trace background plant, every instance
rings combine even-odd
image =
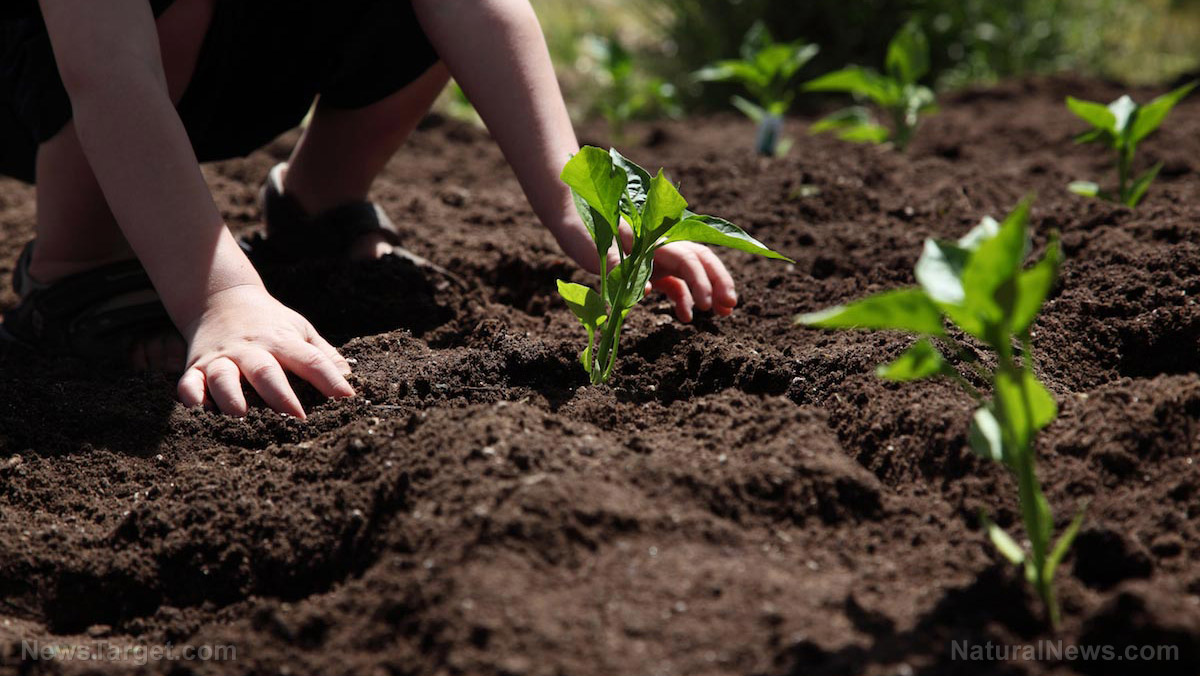
[[[740,49],[740,59],[721,60],[696,72],[694,77],[700,82],[736,82],[745,88],[754,101],[735,95],[731,100],[734,106],[760,125],[755,149],[764,156],[785,155],[792,141],[782,138],[782,119],[792,105],[795,93],[791,86],[796,73],[819,52],[819,46],[802,41],[776,42],[763,22],[758,22],[747,32]]]
[[[608,124],[611,137],[616,140],[623,139],[626,126],[629,121],[659,116],[676,117],[683,113],[677,102],[675,87],[661,78],[651,76],[638,69],[634,56],[615,35],[602,36],[592,34],[583,37],[584,51],[592,60],[593,66],[590,70],[598,94],[594,99],[593,105]]]
[[[1071,183],[1068,188],[1077,194],[1119,202],[1130,207],[1136,207],[1163,166],[1161,161],[1135,178],[1131,175],[1137,145],[1160,127],[1174,106],[1197,85],[1195,81],[1156,98],[1144,106],[1138,104],[1127,94],[1107,105],[1078,99],[1068,96],[1066,102],[1070,110],[1094,128],[1076,137],[1076,143],[1101,143],[1117,153],[1118,187],[1115,193],[1104,190],[1095,182],[1077,181]]]
[[[885,60],[888,41],[907,20],[917,20],[930,42],[930,71],[925,81],[938,91],[1027,74],[1071,71],[1139,85],[1168,83],[1183,74],[1200,68],[1200,2],[1194,0],[895,0],[533,0],[546,31],[570,103],[578,116],[597,112],[591,101],[595,94],[591,73],[582,71],[591,59],[580,53],[581,35],[618,34],[645,74],[679,84],[678,98],[685,110],[725,108],[736,85],[687,86],[689,73],[736,52],[753,22],[763,20],[777,40],[817,42],[824,47],[808,66],[816,72],[827,72],[848,63],[877,64]]]
[[[686,241],[723,246],[771,258],[792,261],[768,248],[735,225],[721,218],[693,213],[676,187],[665,178],[662,169],[654,176],[616,151],[587,146],[572,158],[563,169],[561,178],[571,189],[576,207],[596,246],[601,274],[599,291],[582,285],[558,280],[559,293],[587,330],[588,343],[580,358],[593,384],[608,381],[615,365],[621,329],[630,310],[643,298],[653,270],[654,253],[670,242]],[[629,247],[618,246],[622,219],[628,224],[632,236]],[[609,255],[612,248],[617,249],[619,264],[610,267]]]
[[[1038,481],[1034,443],[1036,433],[1055,419],[1058,410],[1054,398],[1034,374],[1030,328],[1057,277],[1062,252],[1054,234],[1042,259],[1027,269],[1022,266],[1030,247],[1028,222],[1030,202],[1027,198],[1001,224],[988,217],[958,241],[927,240],[915,270],[918,287],[885,292],[842,306],[796,317],[799,324],[830,329],[903,330],[924,335],[893,362],[880,366],[877,374],[889,380],[904,381],[943,376],[961,385],[978,403],[970,428],[970,447],[982,457],[1001,462],[1017,479],[1020,510],[1029,544],[1028,550],[984,515],[980,517],[989,538],[1002,555],[1020,568],[1045,604],[1051,625],[1058,627],[1060,615],[1052,581],[1082,522],[1082,510],[1055,543],[1053,539],[1053,514]],[[995,356],[995,366],[988,369],[946,331],[947,318],[961,332],[989,347]],[[991,398],[979,391],[957,367],[945,358],[934,341],[950,346],[956,356],[990,384]]]
[[[934,111],[935,98],[932,90],[918,83],[929,71],[929,45],[925,34],[915,22],[908,22],[889,42],[886,59],[886,76],[868,68],[850,66],[815,79],[804,86],[806,91],[850,93],[857,98],[872,101],[890,115],[890,128],[874,122],[869,111],[864,106],[855,106],[838,111],[811,125],[811,133],[831,131],[847,141],[880,143],[890,140],[901,150],[906,147],[922,115]]]

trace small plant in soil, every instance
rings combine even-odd
[[[735,95],[731,100],[733,105],[759,125],[755,147],[761,155],[772,157],[785,155],[793,142],[782,136],[783,118],[793,102],[794,94],[790,85],[797,72],[819,52],[819,46],[802,42],[776,43],[763,23],[757,22],[746,35],[740,50],[741,58],[719,61],[696,72],[694,76],[697,80],[707,82],[735,82],[743,85],[754,101]]]
[[[666,179],[661,168],[655,177],[616,151],[587,146],[569,160],[561,174],[561,179],[570,187],[576,207],[596,246],[601,274],[599,291],[582,285],[558,280],[559,293],[587,330],[588,343],[580,358],[593,384],[606,382],[614,371],[621,329],[628,313],[644,296],[653,271],[653,259],[656,251],[667,243],[684,241],[723,246],[758,255],[793,262],[768,248],[732,223],[717,217],[693,213],[675,185]],[[617,263],[610,266],[610,252],[616,248]],[[622,219],[629,228],[622,235]]]
[[[662,114],[672,117],[677,117],[682,114],[673,85],[659,78],[645,77],[637,68],[633,54],[614,36],[587,35],[583,39],[584,52],[594,61],[596,81],[599,86],[599,94],[594,104],[595,108],[604,118],[608,124],[611,137],[616,140],[623,139],[627,124],[632,120]]]
[[[840,110],[811,125],[810,133],[835,132],[840,139],[856,142],[882,143],[890,140],[901,151],[907,146],[922,116],[933,112],[936,108],[934,95],[931,89],[918,83],[927,74],[930,66],[929,45],[925,34],[916,23],[909,22],[889,42],[886,59],[886,75],[869,68],[850,66],[810,81],[804,87],[805,91],[850,93],[857,98],[872,101],[885,111],[891,120],[891,127],[877,123],[868,108],[859,104]]]
[[[878,368],[877,375],[896,382],[946,376],[958,384],[980,404],[973,416],[969,436],[971,448],[982,457],[1003,463],[1016,477],[1021,515],[1029,545],[1025,547],[981,513],[981,523],[1000,554],[1019,567],[1044,602],[1051,625],[1058,627],[1060,615],[1052,582],[1057,568],[1067,552],[1082,522],[1082,510],[1055,543],[1053,539],[1053,514],[1036,475],[1035,434],[1058,416],[1055,399],[1034,374],[1030,328],[1055,280],[1062,255],[1056,234],[1052,234],[1045,255],[1028,269],[1022,266],[1031,245],[1027,223],[1031,203],[1027,198],[1001,224],[988,217],[958,241],[928,240],[914,271],[919,287],[884,292],[849,304],[796,317],[798,324],[829,329],[903,330],[924,335],[895,360]],[[985,367],[966,346],[947,333],[946,320],[959,331],[994,351],[994,367]],[[990,385],[990,398],[972,384],[958,366],[966,365]],[[960,365],[949,362],[935,341],[952,350]]]
[[[1076,137],[1076,143],[1101,143],[1117,153],[1118,180],[1116,192],[1101,189],[1098,183],[1087,181],[1074,181],[1068,187],[1073,193],[1088,197],[1096,197],[1134,207],[1138,205],[1163,166],[1161,161],[1134,178],[1132,172],[1137,144],[1159,128],[1174,106],[1196,86],[1198,82],[1191,82],[1140,106],[1127,94],[1107,105],[1067,96],[1066,104],[1073,113],[1094,127]]]

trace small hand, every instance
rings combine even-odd
[[[694,308],[709,310],[720,316],[729,316],[737,303],[735,282],[720,258],[707,246],[689,242],[674,242],[661,247],[655,254],[653,275],[646,291],[654,289],[665,293],[675,306],[678,319],[686,323],[692,321]],[[565,225],[553,229],[563,250],[585,270],[594,274],[598,273],[599,267],[595,246],[582,222],[568,221]],[[626,251],[632,245],[633,234],[628,225],[622,223],[621,236]],[[615,267],[620,259],[615,247],[608,254],[608,269]]]
[[[260,286],[244,285],[224,290],[210,297],[207,310],[183,332],[189,346],[186,371],[178,383],[178,397],[187,407],[201,405],[209,397],[222,412],[236,416],[247,415],[247,402],[241,385],[243,377],[273,410],[303,419],[306,415],[285,374],[285,369],[308,381],[327,397],[353,397],[354,391],[344,376],[350,373],[349,364],[302,316],[278,302]]]
[[[686,323],[693,319],[693,308],[712,311],[719,316],[729,316],[738,302],[734,280],[721,260],[708,246],[687,242],[673,242],[662,247],[655,254],[651,287],[666,294],[674,305],[678,319]]]

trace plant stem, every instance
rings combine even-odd
[[[1119,190],[1118,194],[1122,203],[1127,203],[1128,193],[1128,184],[1129,174],[1132,162],[1132,152],[1126,146],[1119,149],[1118,169],[1119,179]]]
[[[632,290],[632,284],[634,277],[631,273],[623,282],[613,299],[609,312],[609,317],[603,328],[599,350],[599,367],[591,375],[591,384],[598,384],[608,380],[615,365],[620,333],[623,324],[626,304]],[[635,251],[631,252],[629,256],[634,270],[638,269],[635,244]]]
[[[1031,434],[1025,434],[1015,428],[1012,413],[1004,406],[998,406],[998,411],[1007,441],[1013,450],[1010,459],[1011,467],[1018,481],[1020,507],[1026,532],[1030,542],[1031,570],[1030,581],[1034,586],[1046,609],[1052,628],[1057,629],[1060,621],[1060,614],[1046,568],[1047,552],[1049,545],[1046,535],[1052,526],[1043,522],[1042,504],[1045,500],[1036,475],[1036,461]],[[1024,367],[1018,367],[1009,355],[1002,355],[998,371],[1003,372],[1021,384],[1021,403],[1026,424],[1033,420],[1032,409],[1025,383],[1026,369],[1030,368],[1027,359]],[[1018,445],[1017,439],[1023,440]]]
[[[902,103],[897,107],[892,109],[893,125],[893,136],[892,141],[898,150],[905,151],[911,136],[912,130],[907,123],[906,112]]]

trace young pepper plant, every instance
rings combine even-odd
[[[721,218],[693,213],[675,186],[666,179],[661,168],[655,177],[616,151],[587,146],[569,160],[561,174],[561,179],[570,187],[576,208],[595,244],[601,273],[599,291],[582,285],[558,280],[559,293],[587,330],[588,343],[580,358],[592,384],[606,382],[612,374],[616,359],[621,329],[628,313],[643,297],[653,271],[653,258],[658,249],[671,242],[687,241],[722,246],[770,258],[794,262],[771,250],[735,225]],[[632,231],[632,244],[627,248],[620,245],[620,229],[623,218]],[[609,269],[609,251],[615,247],[620,262]]]
[[[598,95],[593,107],[606,119],[612,138],[618,140],[624,138],[626,125],[632,120],[662,114],[674,118],[682,114],[673,85],[661,79],[647,77],[637,68],[634,56],[619,39],[614,36],[586,35],[583,39],[584,50],[593,59]]]
[[[696,72],[693,77],[702,82],[739,82],[755,100],[751,101],[741,96],[732,96],[731,103],[759,126],[755,147],[759,154],[770,157],[783,156],[790,148],[792,140],[782,137],[782,119],[793,102],[794,94],[790,86],[795,74],[819,52],[819,46],[801,41],[776,43],[762,22],[757,22],[746,35],[741,48],[741,58],[719,61]]]
[[[909,22],[889,42],[886,59],[886,76],[868,68],[850,66],[810,81],[803,87],[807,91],[852,93],[855,97],[872,100],[891,117],[891,129],[875,122],[865,106],[854,106],[840,110],[813,124],[809,133],[835,132],[840,139],[856,142],[882,143],[889,140],[902,151],[912,138],[921,116],[935,111],[935,98],[931,89],[919,84],[919,80],[927,74],[930,66],[929,45],[926,36],[916,23]]]
[[[987,217],[959,241],[927,240],[915,270],[918,287],[884,292],[849,304],[796,317],[798,324],[831,329],[907,330],[924,336],[895,360],[878,368],[878,376],[897,382],[944,376],[961,385],[979,404],[971,423],[969,441],[975,454],[1001,463],[1015,475],[1021,514],[1029,544],[1028,550],[983,514],[980,518],[990,540],[1004,557],[1019,567],[1044,603],[1051,625],[1058,627],[1060,614],[1052,582],[1057,568],[1067,552],[1082,522],[1082,510],[1054,543],[1052,512],[1036,475],[1035,434],[1058,416],[1055,399],[1034,374],[1030,328],[1055,280],[1062,255],[1056,234],[1052,235],[1044,257],[1029,268],[1022,267],[1030,246],[1028,219],[1031,201],[1026,199],[1001,224]],[[947,333],[946,318],[963,333],[983,343],[995,353],[995,368],[987,369]],[[987,398],[938,350],[935,340],[952,347],[957,355],[990,384],[991,398]]]
[[[1133,179],[1131,172],[1137,146],[1141,141],[1159,128],[1174,106],[1196,86],[1198,82],[1192,82],[1156,98],[1143,106],[1138,104],[1127,94],[1107,105],[1067,96],[1066,104],[1073,113],[1094,127],[1076,137],[1076,143],[1101,143],[1117,153],[1118,184],[1116,194],[1102,189],[1097,183],[1088,181],[1074,181],[1068,187],[1073,193],[1088,197],[1096,197],[1121,203],[1132,208],[1138,205],[1163,166],[1161,161]]]

